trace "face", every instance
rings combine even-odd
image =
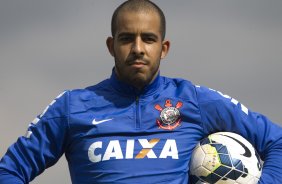
[[[123,11],[118,15],[117,22],[117,29],[116,33],[113,38],[109,37],[107,40],[107,44],[109,51],[115,60],[115,71],[119,79],[132,85],[139,89],[141,89],[155,79],[158,73],[160,64],[160,60],[165,57],[168,51],[169,47],[169,42],[161,40],[160,23],[160,19],[157,13],[153,12],[139,12]]]

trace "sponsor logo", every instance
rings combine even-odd
[[[156,121],[158,126],[163,129],[168,130],[172,130],[179,126],[181,122],[180,113],[179,108],[181,108],[183,104],[182,102],[178,101],[176,105],[174,108],[171,102],[172,101],[168,99],[165,103],[165,108],[162,108],[159,104],[155,105],[155,109],[159,111],[160,111],[160,119],[157,119]]]
[[[252,156],[251,152],[248,147],[243,144],[242,142],[235,138],[227,135],[222,135],[228,137],[229,137],[229,138],[234,140],[235,141],[242,147],[243,147],[244,151],[243,155],[242,153],[241,155],[247,157],[251,158],[250,157]]]
[[[126,144],[123,151],[119,140],[111,140],[106,146],[102,141],[98,141],[91,144],[88,150],[88,157],[91,162],[95,163],[108,160],[115,159],[142,159],[146,158],[151,159],[164,159],[168,158],[175,159],[179,159],[178,155],[178,151],[175,139],[167,139],[163,140],[159,139],[150,139],[152,140],[143,139],[133,140],[135,139],[126,140]],[[158,143],[163,141],[165,142],[161,150],[160,154],[155,154],[154,148]],[[140,151],[140,146],[142,147]]]
[[[93,119],[92,124],[94,125],[96,125],[109,121],[113,120],[111,119],[106,119],[97,121],[96,119]]]

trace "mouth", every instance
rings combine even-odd
[[[148,64],[147,63],[147,62],[141,59],[134,59],[136,60],[132,60],[129,62],[129,66],[135,67],[136,68],[140,68]]]
[[[135,60],[131,62],[130,61],[130,65],[145,65],[146,63],[142,60]]]

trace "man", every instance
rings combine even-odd
[[[189,163],[192,151],[196,144],[203,138],[212,133],[220,131],[231,131],[239,134],[248,139],[255,147],[264,161],[263,172],[260,183],[281,183],[282,167],[280,163],[282,156],[282,129],[261,115],[250,111],[236,100],[219,92],[204,87],[196,86],[186,80],[163,77],[159,75],[160,60],[164,58],[169,50],[170,43],[165,38],[165,19],[163,13],[155,4],[146,0],[129,0],[118,7],[113,15],[112,22],[112,37],[107,38],[107,44],[110,54],[114,57],[115,65],[111,77],[94,86],[79,90],[66,91],[57,97],[31,124],[25,137],[20,137],[16,143],[10,147],[0,162],[0,183],[28,183],[47,168],[55,164],[64,152],[68,161],[72,182],[77,184],[86,183],[169,183],[176,184],[189,183]]]

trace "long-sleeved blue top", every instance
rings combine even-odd
[[[264,161],[263,169],[260,183],[282,183],[282,129],[263,115],[253,112],[236,100],[217,91],[204,87],[194,85],[190,82],[182,79],[175,79],[159,76],[149,85],[140,91],[118,80],[114,73],[111,77],[96,85],[83,89],[66,91],[60,95],[31,123],[25,136],[20,137],[8,150],[0,162],[0,184],[7,183],[20,184],[27,183],[32,180],[47,168],[55,164],[64,153],[68,162],[72,183],[76,184],[101,183],[133,183],[160,184],[164,183],[177,184],[189,183],[189,165],[193,149],[200,140],[212,133],[222,131],[238,133],[248,140],[255,148]]]

